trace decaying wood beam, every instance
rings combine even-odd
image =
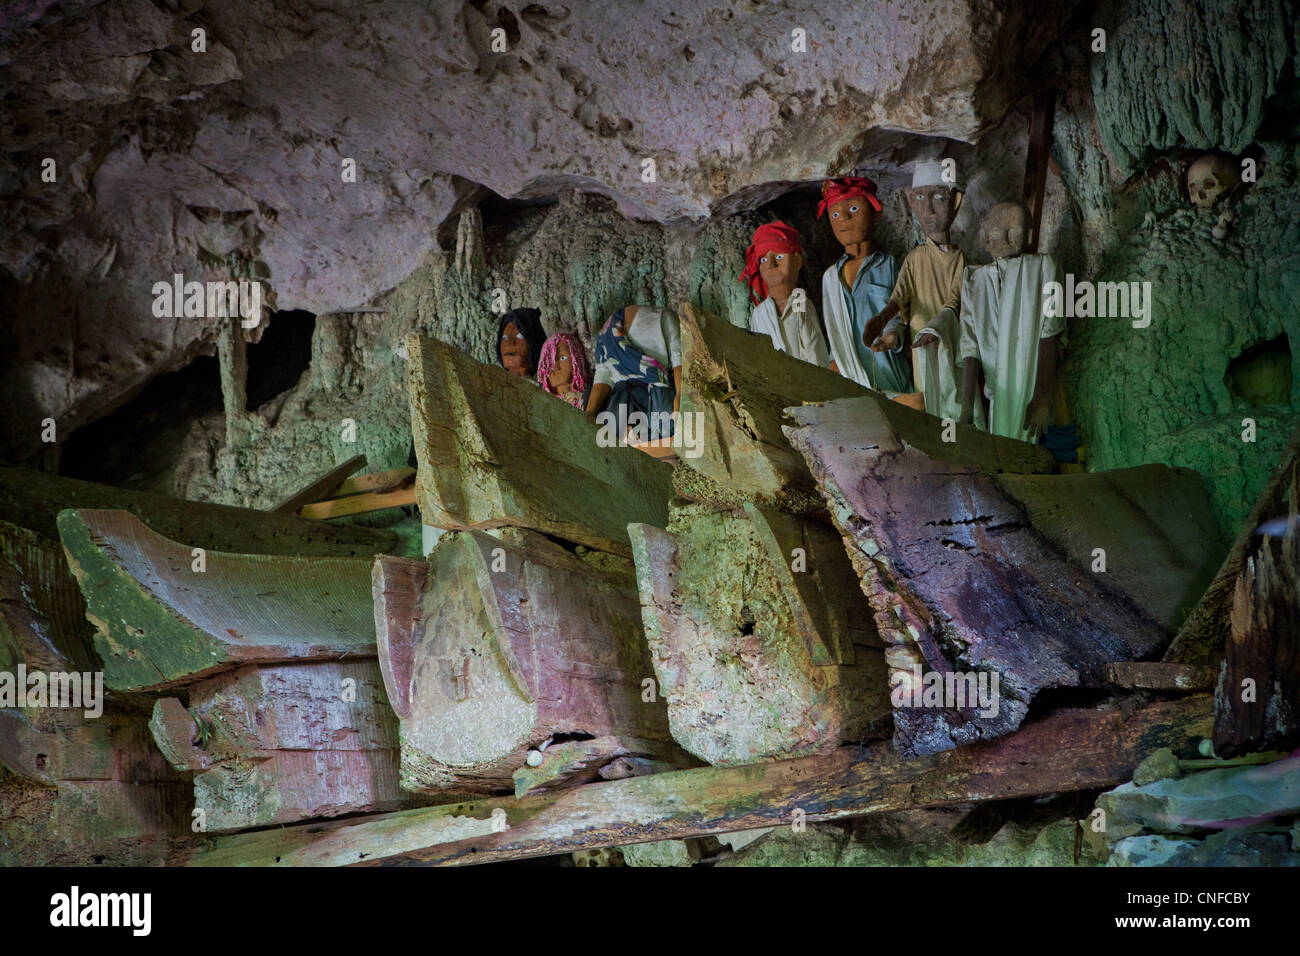
[[[671,466],[631,447],[599,447],[597,429],[582,412],[503,369],[486,365],[443,342],[412,336],[408,340],[411,417],[418,466],[417,496],[425,524],[453,530],[484,529],[512,526],[533,529],[597,549],[630,556],[626,525],[634,520],[663,524],[672,490]]]
[[[1240,575],[1249,555],[1255,552],[1262,541],[1257,531],[1266,521],[1283,518],[1294,505],[1294,499],[1288,503],[1289,488],[1300,465],[1300,426],[1289,440],[1275,468],[1213,580],[1187,618],[1164,657],[1166,661],[1218,668],[1223,658],[1231,627],[1230,618]]]
[[[938,440],[939,420],[929,418],[937,438],[927,449],[899,428],[893,403],[869,395],[787,410],[796,423],[785,431],[811,467],[867,594],[886,652],[895,691],[895,744],[902,753],[930,752],[1005,733],[1019,726],[1034,695],[1044,688],[1103,685],[1105,663],[1145,659],[1162,649],[1169,636],[1143,603],[1171,610],[1193,582],[1178,583],[1175,570],[1120,589],[1094,562],[1093,546],[1119,548],[1126,568],[1143,553],[1190,553],[1186,516],[1205,508],[1199,482],[1181,481],[1173,469],[1129,470],[1139,484],[1156,482],[1166,500],[1145,509],[1127,499],[1125,474],[1060,476],[1080,513],[1090,517],[1076,530],[1053,504],[1062,496],[1043,490],[1040,480],[998,474],[968,449],[972,431],[958,427],[952,444]],[[1127,523],[1122,533],[1100,517],[1111,512]],[[1160,592],[1148,600],[1141,589]]]
[[[1222,678],[1217,691],[1214,739],[1216,755],[1228,757],[1268,748],[1289,749],[1300,743],[1300,457],[1292,457],[1276,489],[1267,517],[1275,527],[1247,547],[1247,552],[1234,589]]]
[[[782,431],[788,406],[867,395],[868,391],[846,377],[775,350],[766,336],[750,333],[699,308],[685,304],[680,308],[684,366],[682,412],[700,413],[703,426],[702,456],[682,461],[722,490],[739,496],[724,503],[738,504],[746,497],[793,512],[820,512],[824,507],[807,465]],[[1044,473],[1055,471],[1055,462],[1046,450],[970,429],[948,454],[955,461],[981,464],[997,472]],[[899,433],[928,452],[940,443],[941,420],[900,404],[883,401],[886,414]]]
[[[86,598],[88,619],[96,626],[95,645],[104,664],[104,684],[118,690],[158,690],[185,683],[246,663],[376,656],[369,578],[371,561],[357,558],[301,557],[237,554],[196,549],[156,534],[126,511],[71,510],[60,513],[58,524],[69,565]]]
[[[52,542],[59,542],[56,515],[64,509],[117,509],[129,511],[156,533],[194,547],[240,554],[274,554],[298,556],[362,557],[370,560],[378,553],[396,553],[398,538],[392,531],[335,525],[250,509],[174,499],[16,468],[0,468],[0,519],[31,530]]]
[[[1213,690],[1217,679],[1217,673],[1211,669],[1179,664],[1153,662],[1118,662],[1107,664],[1105,670],[1107,683],[1113,687],[1129,690],[1150,690],[1166,692],[1201,693]]]
[[[759,760],[827,752],[845,743],[887,734],[890,710],[883,645],[874,628],[870,610],[834,530],[817,522],[749,504],[737,510],[693,503],[674,508],[668,532],[645,524],[630,526],[646,636],[675,739],[692,754],[714,765],[735,765]]]
[[[174,697],[156,701],[150,728],[160,751],[176,769],[194,772],[194,804],[208,833],[360,812],[395,809],[420,802],[398,788],[398,723],[385,697],[377,659],[246,666],[188,686],[189,707]]]
[[[372,512],[390,508],[411,506],[417,504],[416,490],[412,487],[402,487],[382,492],[366,492],[307,504],[302,506],[299,513],[304,517],[322,520]]]
[[[587,563],[539,534],[515,530],[505,540],[475,531],[444,536],[424,561],[383,557],[375,561],[373,583],[376,630],[385,683],[401,725],[402,786],[411,791],[513,792],[515,772],[526,765],[530,752],[555,739],[618,738],[623,747],[607,759],[630,755],[662,759],[666,752],[680,753],[671,741],[664,703],[644,691],[643,682],[653,680],[631,568],[626,561],[608,556],[603,565]],[[551,777],[548,785],[558,785],[583,769],[599,770],[594,759]],[[637,740],[651,741],[654,748],[636,747]],[[545,751],[541,765],[553,763]]]
[[[367,466],[367,458],[363,455],[356,455],[328,471],[282,501],[270,510],[277,513],[296,514],[304,505],[326,497],[335,491],[352,475]]]
[[[348,820],[204,839],[172,862],[179,864],[281,866],[417,863],[446,865],[493,862],[668,839],[679,839],[791,824],[798,816],[808,822],[841,819],[884,811],[997,800],[1113,787],[1130,779],[1138,762],[1164,746],[1189,756],[1212,726],[1212,698],[1200,696],[1154,703],[1128,711],[1117,707],[1059,712],[1030,723],[1011,735],[953,751],[905,760],[883,742],[864,748],[847,747],[827,755],[730,768],[710,767],[641,776],[519,798],[493,798]]]

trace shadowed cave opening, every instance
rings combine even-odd
[[[137,395],[107,415],[75,431],[63,445],[59,473],[74,478],[169,494],[173,491],[160,480],[178,465],[186,436],[195,422],[219,417],[223,411],[219,361],[215,355],[201,355],[180,369],[153,378]],[[257,342],[247,343],[247,409],[255,412],[293,387],[309,368],[316,315],[304,310],[276,311]]]
[[[1293,374],[1292,353],[1286,332],[1272,339],[1247,348],[1229,363],[1224,380],[1234,401],[1253,407],[1290,402]]]

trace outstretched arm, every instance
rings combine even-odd
[[[864,346],[871,347],[875,341],[880,335],[886,323],[900,312],[900,306],[892,297],[883,310],[867,322],[864,328],[863,337]]]
[[[598,413],[603,410],[611,390],[611,385],[604,383],[597,383],[592,386],[587,405],[586,414],[588,419],[594,421]]]

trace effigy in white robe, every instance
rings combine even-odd
[[[796,289],[787,300],[785,310],[778,316],[774,300],[769,296],[752,309],[749,325],[749,331],[769,336],[774,348],[802,360],[826,368],[829,362],[828,349],[821,330],[818,314],[809,296],[801,289]],[[801,303],[802,309],[795,307]]]
[[[958,418],[961,410],[958,370],[959,323],[958,312],[965,256],[957,247],[942,248],[928,237],[925,242],[913,249],[905,258],[891,297],[898,305],[911,330],[913,343],[912,358],[915,389],[923,394],[926,412],[941,418]],[[922,345],[917,344],[922,331],[933,332],[939,339]]]
[[[1039,436],[1023,428],[1024,416],[1034,393],[1040,339],[1061,335],[1060,345],[1064,345],[1065,317],[1044,314],[1044,284],[1057,280],[1057,266],[1051,254],[1023,254],[965,270],[961,300],[961,357],[976,357],[983,367],[985,379],[984,393],[990,402],[988,430],[993,434],[1033,442]]]
[[[893,333],[898,337],[898,344],[893,350],[874,352],[861,340],[866,323],[884,309],[896,279],[894,258],[887,254],[876,251],[860,265],[851,289],[846,286],[841,276],[847,254],[824,271],[822,304],[825,314],[830,359],[835,361],[840,374],[868,388],[880,390],[890,397],[911,391],[911,371],[905,352],[907,342],[905,322],[897,315],[885,325],[880,337]]]

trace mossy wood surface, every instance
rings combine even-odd
[[[783,432],[787,407],[850,397],[865,397],[879,404],[885,416],[908,442],[953,462],[976,464],[995,472],[1040,473],[1056,471],[1051,455],[1040,447],[1011,441],[963,426],[960,441],[940,450],[942,420],[889,400],[832,371],[802,361],[773,348],[768,337],[744,330],[699,308],[684,304],[680,310],[684,361],[682,411],[702,413],[704,454],[697,458],[683,458],[685,464],[720,485],[789,511],[820,510],[821,504],[810,470]]]
[[[401,722],[403,786],[413,791],[466,790],[478,792],[514,791],[513,773],[524,766],[528,751],[556,737],[585,736],[657,741],[649,751],[629,745],[608,759],[630,753],[659,758],[670,739],[664,702],[643,699],[643,681],[653,678],[630,568],[601,570],[536,533],[516,533],[509,542],[472,530],[444,537],[423,562],[386,557],[376,560],[373,581],[378,639],[385,680]]]
[[[106,686],[123,690],[157,690],[188,682],[243,663],[376,656],[369,559],[232,554],[209,550],[197,557],[190,546],[160,536],[126,511],[71,510],[60,513],[58,523],[69,564],[86,598],[88,616],[96,628],[95,645],[103,661]]]
[[[689,752],[711,764],[726,765],[826,752],[844,743],[887,733],[889,710],[886,666],[868,606],[835,531],[819,523],[750,504],[737,510],[695,505],[674,509],[671,532],[645,525],[630,525],[646,634],[662,696],[666,699],[673,736]]]
[[[626,525],[637,520],[663,524],[672,490],[671,466],[635,449],[597,446],[598,429],[582,413],[529,381],[482,363],[443,342],[409,336],[411,417],[418,468],[416,491],[425,524],[455,530],[516,526],[545,532],[585,546],[629,556]]]
[[[1130,779],[1137,764],[1154,750],[1165,747],[1189,757],[1212,726],[1212,698],[1204,695],[1138,707],[1061,711],[1026,725],[1014,734],[951,753],[904,758],[883,741],[864,748],[842,748],[831,754],[734,768],[706,767],[610,781],[520,798],[491,798],[336,822],[211,838],[173,862],[217,866],[375,865],[412,863],[452,865],[490,862],[669,839],[679,839],[791,824],[799,810],[807,822],[842,819],[881,811],[1011,799],[1075,790],[1109,788]]]
[[[149,726],[159,749],[176,769],[194,772],[194,807],[204,811],[204,825],[209,832],[247,828],[357,812],[395,809],[415,801],[399,789],[397,720],[387,703],[376,659],[245,666],[189,686],[187,707],[176,697],[157,700]]]
[[[1102,664],[1141,659],[1161,650],[1169,635],[1133,598],[1139,586],[1127,593],[1091,567],[1090,535],[1113,545],[1122,539],[1102,516],[1111,513],[1123,521],[1143,504],[1124,497],[1125,475],[1066,477],[1077,501],[1079,531],[1069,528],[1069,517],[1047,506],[1059,496],[1043,493],[1037,483],[999,476],[965,456],[913,444],[880,402],[868,397],[789,409],[796,424],[786,431],[815,474],[869,599],[880,635],[891,645],[885,654],[905,696],[895,711],[895,742],[901,753],[933,752],[1008,732],[1020,724],[1034,695],[1043,688],[1097,685],[1103,681]],[[1156,505],[1128,526],[1121,567],[1145,551],[1157,555],[1168,540],[1184,541],[1186,529],[1165,534],[1160,523],[1197,507],[1181,503],[1176,506]],[[914,675],[920,670],[982,679],[993,707],[948,697],[926,699]],[[1191,494],[1191,486],[1167,468],[1164,479],[1155,481],[1162,495]],[[1010,492],[1013,487],[1037,489],[1028,507]],[[1152,585],[1165,598],[1180,591],[1161,578]],[[1151,488],[1152,473],[1141,469],[1135,479]],[[1035,513],[1044,514],[1047,531],[1035,527]],[[968,434],[959,430],[955,450],[967,443]]]

